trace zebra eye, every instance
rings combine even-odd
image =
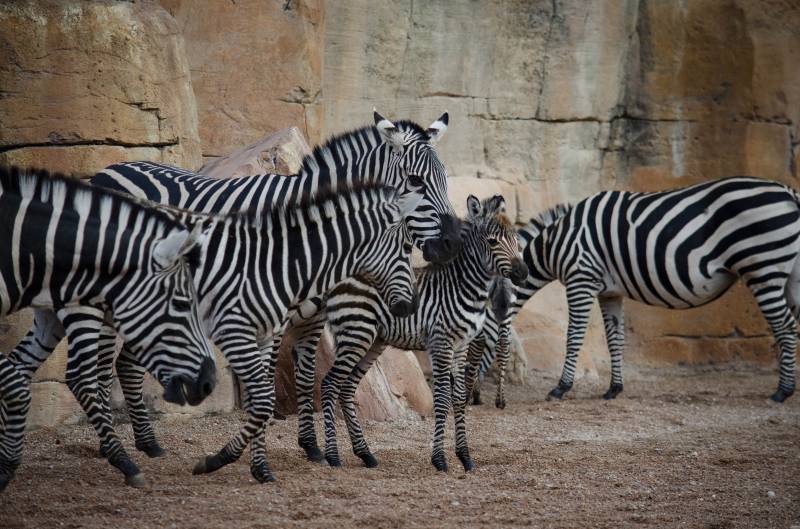
[[[496,246],[499,242],[497,238],[492,237],[490,237],[486,239],[490,246]]]
[[[417,187],[423,187],[424,185],[424,179],[419,175],[413,174],[409,174],[408,177],[409,182],[412,186]]]
[[[413,248],[411,244],[407,243],[406,242],[403,246],[403,249],[404,253],[411,253]]]
[[[188,300],[180,299],[172,299],[172,305],[175,310],[183,312],[191,310],[191,304]]]

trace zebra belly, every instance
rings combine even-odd
[[[640,290],[615,286],[605,289],[600,296],[607,297],[626,297],[653,306],[676,309],[687,309],[701,306],[716,300],[731,288],[738,278],[735,274],[724,270],[717,270],[708,277],[694,270],[690,275],[691,284],[682,283],[680,290],[676,288],[678,294],[678,298],[662,291],[660,296],[653,295],[648,291],[649,296],[640,295]]]

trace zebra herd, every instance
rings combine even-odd
[[[496,405],[505,406],[502,375],[508,359],[510,323],[526,301],[555,279],[565,285],[569,311],[566,358],[561,379],[547,398],[561,398],[572,387],[576,363],[595,298],[600,303],[611,360],[611,385],[603,398],[613,399],[623,390],[622,365],[624,338],[623,298],[674,309],[697,307],[721,296],[739,277],[753,293],[781,349],[779,388],[770,398],[781,403],[795,391],[796,322],[800,314],[800,202],[795,191],[780,183],[749,177],[726,178],[662,193],[601,192],[573,205],[557,205],[516,230],[506,216],[504,197],[467,198],[467,217],[459,221],[447,196],[447,173],[434,148],[449,126],[447,112],[425,129],[410,121],[392,122],[375,113],[375,124],[333,138],[304,158],[299,174],[287,176],[267,174],[219,180],[154,162],[112,164],[86,183],[43,172],[0,168],[0,316],[29,307],[34,308],[34,327],[7,357],[0,355],[0,490],[6,487],[20,464],[32,375],[65,336],[69,345],[65,380],[98,433],[101,452],[133,487],[147,482],[115,433],[109,401],[115,365],[132,422],[136,449],[153,458],[164,455],[148,416],[141,388],[147,370],[163,385],[165,401],[196,406],[215,386],[214,356],[208,339],[218,346],[241,384],[247,420],[220,450],[197,461],[194,474],[210,473],[239,459],[250,444],[252,476],[261,483],[275,480],[266,458],[266,425],[274,410],[277,349],[284,334],[297,336],[293,351],[298,398],[298,442],[309,460],[340,466],[336,437],[335,405],[340,403],[355,454],[370,468],[379,464],[367,445],[355,410],[354,395],[359,382],[387,345],[427,350],[432,364],[435,420],[431,461],[437,470],[448,470],[443,442],[447,413],[453,407],[456,453],[465,470],[475,468],[468,449],[465,410],[470,393],[496,356],[501,371]],[[326,324],[335,338],[335,363],[322,382],[325,450],[318,447],[313,417],[315,352]],[[431,264],[415,273],[410,258],[415,246]]]

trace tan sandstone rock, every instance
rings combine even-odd
[[[0,99],[0,163],[30,165],[68,172],[89,175],[113,162],[144,158],[197,168],[201,158],[193,93],[182,39],[174,19],[155,3],[55,2],[22,2],[4,3],[0,8],[0,85],[6,95]]]
[[[311,153],[311,149],[305,139],[301,131],[294,126],[271,134],[245,148],[225,156],[213,159],[207,163],[200,169],[200,173],[210,176],[221,178],[234,177],[268,173],[272,173],[288,175],[296,174],[299,170],[304,156]]]

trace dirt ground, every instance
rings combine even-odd
[[[30,433],[24,460],[16,479],[0,498],[0,527],[138,527],[463,527],[518,526],[572,528],[597,527],[800,528],[800,396],[780,406],[765,400],[778,381],[776,372],[739,368],[646,370],[627,377],[625,393],[614,402],[598,400],[606,381],[579,380],[569,398],[562,402],[543,401],[555,379],[538,377],[536,387],[512,387],[507,408],[501,411],[488,404],[469,411],[471,450],[478,470],[465,475],[449,444],[450,473],[437,473],[429,463],[432,418],[364,425],[380,467],[366,470],[349,451],[349,443],[340,435],[344,467],[337,469],[307,463],[296,445],[294,417],[271,425],[270,463],[279,482],[259,486],[250,476],[247,461],[241,461],[209,476],[191,476],[194,458],[218,448],[241,424],[238,414],[176,422],[159,421],[156,428],[169,455],[154,461],[135,453],[150,485],[141,491],[124,486],[122,476],[96,455],[98,441],[85,424]],[[118,426],[125,442],[132,445],[129,425]],[[493,402],[491,385],[485,386],[485,400]]]

